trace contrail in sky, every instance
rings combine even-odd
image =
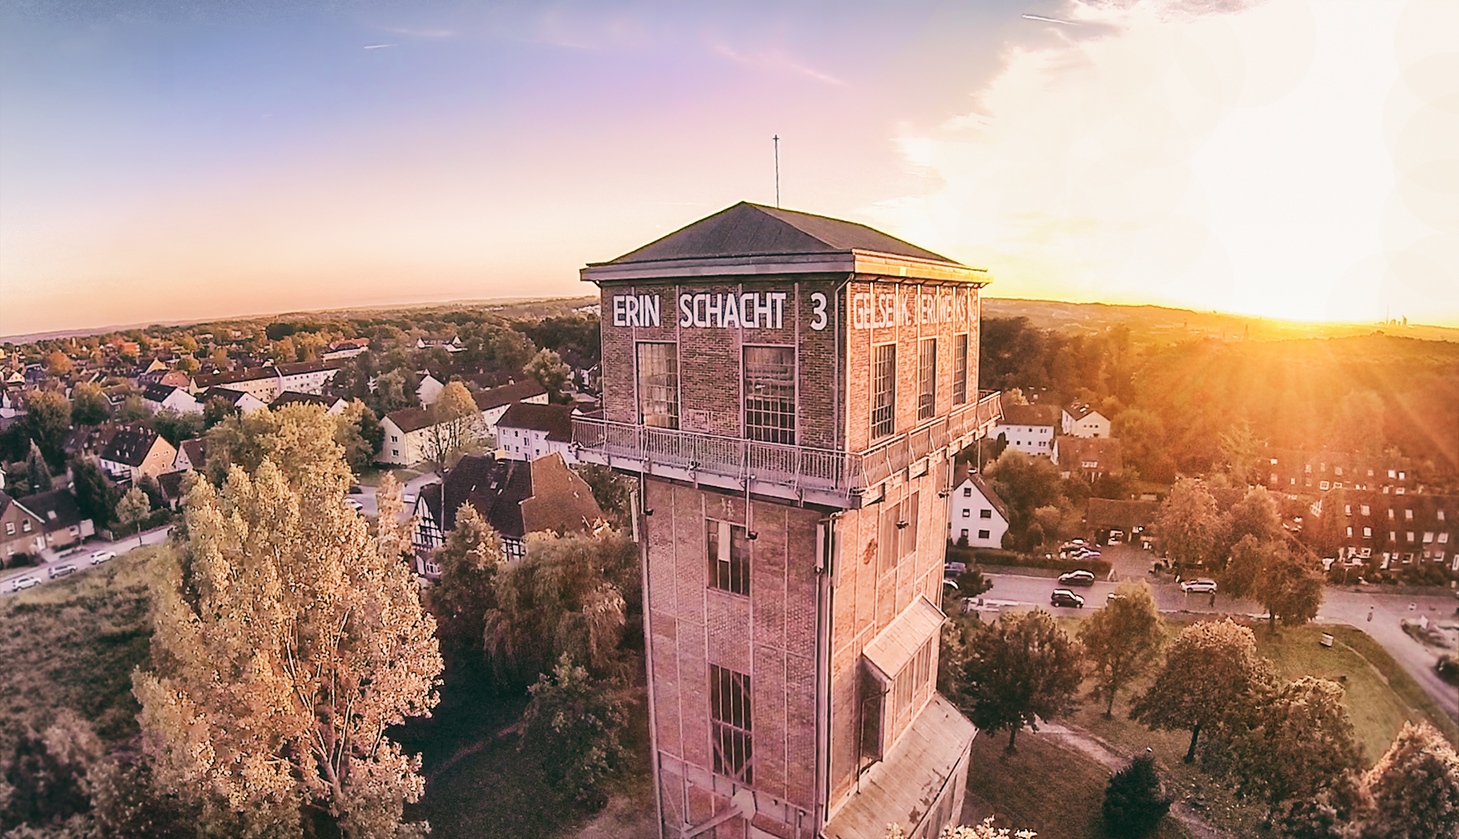
[[[1072,26],[1080,26],[1077,22],[1070,21],[1026,13],[1021,16],[1026,19]]]

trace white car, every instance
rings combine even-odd
[[[47,569],[49,578],[54,579],[58,577],[66,576],[75,573],[77,569],[75,565],[68,563],[54,566]]]
[[[28,575],[19,577],[13,580],[11,584],[11,591],[17,592],[34,587],[40,584],[40,578]]]
[[[1180,584],[1182,591],[1189,593],[1214,593],[1218,590],[1216,581],[1209,579],[1192,579],[1183,581]]]
[[[91,553],[88,560],[90,565],[94,566],[102,564],[115,558],[115,552],[109,551],[98,551]]]

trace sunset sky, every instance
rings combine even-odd
[[[775,203],[772,135],[779,135],[782,206],[864,222],[994,274],[993,296],[1172,305],[1302,319],[1385,320],[1459,326],[1459,2],[963,0],[956,2],[246,2],[208,3],[0,0],[0,335],[307,309],[497,297],[587,294],[576,273],[585,262],[607,260],[740,200]]]

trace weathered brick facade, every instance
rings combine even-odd
[[[642,548],[654,759],[663,836],[879,837],[893,820],[919,836],[933,835],[960,807],[973,728],[934,692],[950,457],[993,424],[976,382],[980,273],[858,225],[742,204],[582,274],[602,287],[603,419],[574,423],[580,459],[614,466],[642,476],[637,521]],[[794,413],[793,441],[757,442],[747,422],[744,348],[792,347]],[[640,388],[655,389],[638,371],[639,343],[668,343],[677,362],[677,422],[648,424],[641,415]],[[893,428],[873,437],[873,347],[895,344]],[[742,555],[748,563],[747,584],[720,575]],[[739,694],[724,679],[748,686],[748,706],[741,711]],[[935,388],[924,394],[925,375],[935,368]]]

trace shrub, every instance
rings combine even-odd
[[[1136,758],[1127,766],[1112,776],[1107,787],[1102,809],[1107,833],[1121,837],[1142,837],[1148,835],[1165,815],[1174,800],[1165,793],[1164,786],[1155,768],[1153,758],[1147,754]]]
[[[1459,658],[1447,653],[1441,655],[1437,661],[1434,668],[1440,678],[1451,684],[1459,685]]]

